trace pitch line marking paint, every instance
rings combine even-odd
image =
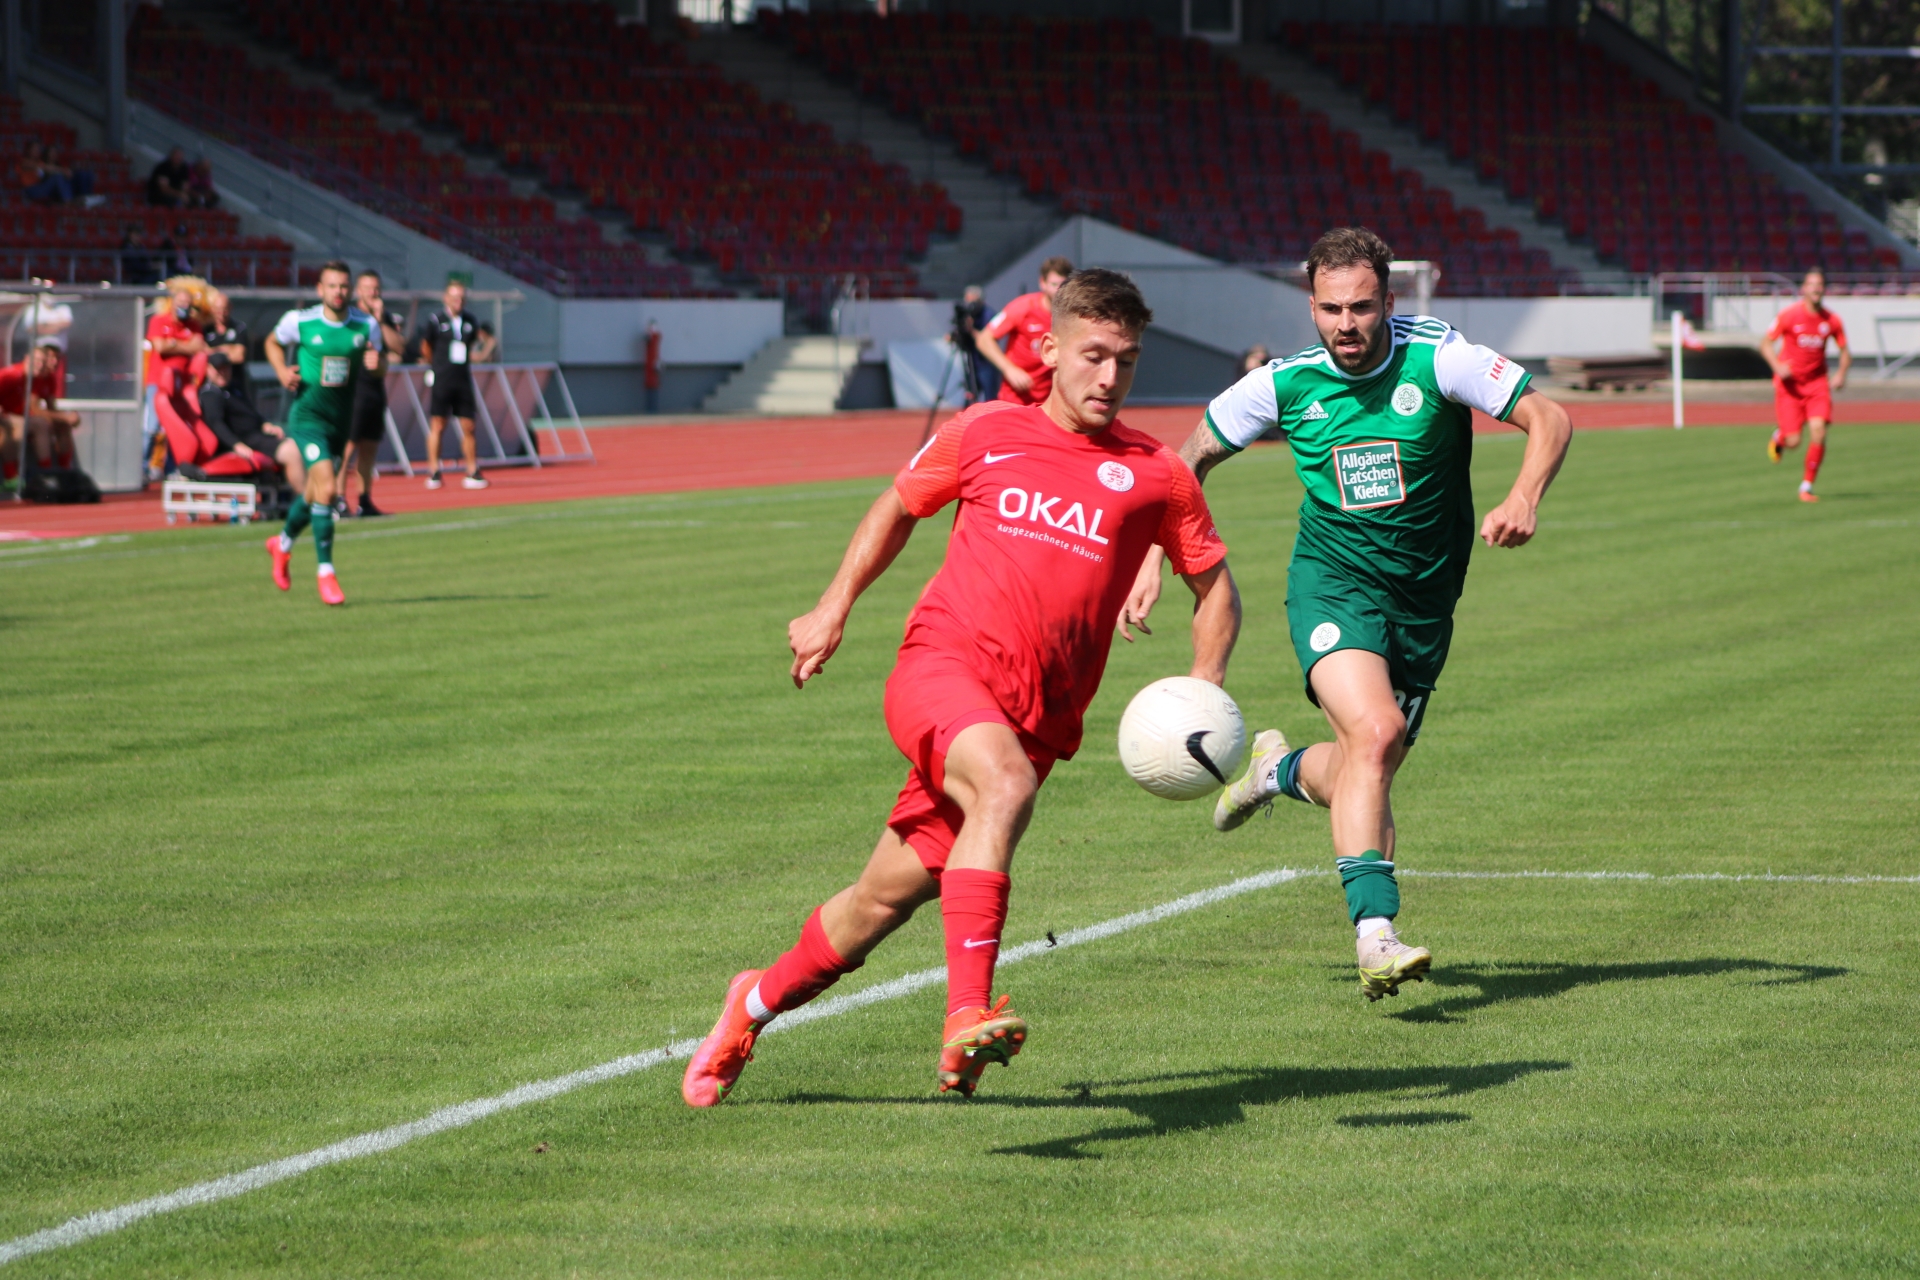
[[[527,1084],[498,1095],[442,1108],[418,1120],[363,1134],[337,1143],[161,1195],[70,1219],[66,1223],[0,1243],[0,1265],[116,1232],[149,1217],[233,1198],[327,1166],[391,1150],[420,1138],[467,1126],[492,1115],[690,1057],[701,1041],[687,1038],[565,1075]],[[1101,940],[1236,897],[1309,876],[1329,876],[1328,870],[1281,868],[1233,881],[1124,916],[1024,943],[1001,954],[999,966],[1014,964],[1053,951]],[[1636,884],[1696,882],[1852,885],[1865,884],[1920,884],[1920,876],[1886,876],[1696,873],[1660,874],[1625,871],[1462,871],[1403,869],[1398,874],[1435,879],[1490,880],[1548,879]],[[918,992],[946,980],[944,966],[908,974],[784,1014],[762,1034],[769,1035]]]
[[[233,1198],[330,1165],[388,1151],[421,1138],[470,1125],[493,1114],[551,1099],[576,1090],[691,1057],[701,1041],[685,1039],[568,1074],[523,1085],[502,1094],[445,1107],[415,1121],[392,1126],[171,1192],[73,1218],[63,1224],[0,1243],[0,1265],[116,1232],[149,1217]],[[1098,941],[1252,892],[1282,885],[1307,873],[1283,868],[1233,881],[1137,912],[1023,944],[1003,952],[998,963],[1003,966],[1076,945]],[[942,967],[915,972],[784,1014],[763,1033],[772,1034],[911,994],[945,981],[946,969]]]

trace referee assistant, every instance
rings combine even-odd
[[[496,339],[490,328],[463,312],[467,287],[457,280],[448,282],[444,295],[445,311],[423,319],[415,335],[416,346],[432,368],[432,387],[429,414],[427,489],[438,489],[443,485],[440,468],[440,440],[449,416],[459,421],[466,472],[463,488],[482,489],[489,485],[478,469],[475,429],[476,399],[470,364],[487,362],[494,353]]]
[[[380,371],[362,376],[357,383],[351,430],[343,464],[338,508],[341,515],[348,514],[347,483],[357,473],[360,480],[359,517],[367,518],[385,515],[373,503],[372,490],[378,451],[385,436],[388,405],[385,384],[386,366],[404,354],[405,338],[400,321],[384,309],[381,276],[372,269],[364,269],[355,280],[356,306],[379,323],[383,359]]]

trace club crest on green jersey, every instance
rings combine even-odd
[[[1395,412],[1403,416],[1411,416],[1419,412],[1424,405],[1424,394],[1419,386],[1411,382],[1403,382],[1395,389],[1390,403]]]

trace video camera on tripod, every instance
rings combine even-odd
[[[972,305],[964,300],[953,303],[948,336],[950,352],[932,400],[922,438],[923,443],[931,434],[934,420],[944,399],[957,362],[960,370],[965,394],[964,405],[971,406],[982,399],[976,342],[977,329]]]

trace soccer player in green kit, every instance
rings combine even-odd
[[[1257,734],[1248,771],[1228,787],[1217,804],[1214,825],[1228,832],[1280,796],[1330,808],[1334,849],[1356,934],[1361,990],[1370,1001],[1396,994],[1400,982],[1423,979],[1432,961],[1429,951],[1400,942],[1392,923],[1399,910],[1390,783],[1418,734],[1446,658],[1474,538],[1474,508],[1470,480],[1473,408],[1516,426],[1528,436],[1518,479],[1480,525],[1479,537],[1491,547],[1518,547],[1534,536],[1538,506],[1564,458],[1572,431],[1564,408],[1532,389],[1527,371],[1431,317],[1395,317],[1389,283],[1390,249],[1365,228],[1339,228],[1321,237],[1307,257],[1310,307],[1322,344],[1255,369],[1214,401],[1180,453],[1200,478],[1276,425],[1286,432],[1305,491],[1289,574],[1287,619],[1310,699],[1324,712],[1336,740],[1293,751],[1277,729]],[[1121,615],[1121,626],[1143,620],[1160,592],[1159,558],[1150,556]]]
[[[383,373],[385,356],[376,320],[349,305],[351,274],[345,263],[333,261],[322,266],[317,286],[319,305],[287,312],[263,344],[278,381],[294,396],[285,423],[287,435],[297,446],[305,471],[305,486],[290,508],[283,533],[267,539],[275,585],[283,591],[291,589],[289,564],[295,539],[311,523],[318,561],[317,593],[326,605],[340,605],[346,601],[332,564],[337,469],[351,430],[357,379]]]

